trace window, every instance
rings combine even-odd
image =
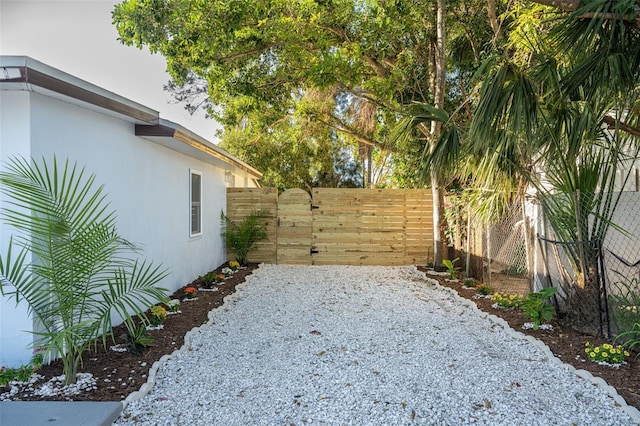
[[[191,217],[190,226],[190,236],[196,236],[202,234],[202,207],[201,203],[202,197],[202,173],[197,171],[191,170],[190,173],[190,213]]]

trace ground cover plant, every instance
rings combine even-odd
[[[607,343],[600,345],[595,345],[589,342],[585,343],[585,352],[589,360],[606,365],[617,366],[624,363],[626,358],[630,356],[630,353],[621,346],[614,346]]]

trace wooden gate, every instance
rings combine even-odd
[[[311,198],[308,192],[301,189],[291,189],[282,193],[278,199],[277,214],[277,264],[297,264],[308,265],[312,264],[311,246],[312,240],[312,221]]]
[[[269,242],[260,243],[258,251],[249,255],[249,260],[270,263],[303,264],[390,265],[425,264],[429,262],[433,253],[432,199],[431,190],[361,189],[345,189],[315,188],[311,194],[301,189],[286,190],[278,198],[274,196],[271,188],[245,189],[229,188],[227,202],[228,216],[233,220],[240,220],[253,209],[268,208],[272,215],[264,220],[269,236]]]

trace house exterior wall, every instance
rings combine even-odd
[[[608,284],[618,281],[625,281],[638,280],[640,272],[640,265],[630,266],[640,262],[640,221],[638,221],[638,207],[640,203],[640,192],[632,191],[624,191],[621,196],[611,222],[621,229],[610,228],[603,244],[604,265]]]
[[[51,160],[55,154],[59,161],[69,160],[85,167],[87,175],[96,174],[96,185],[103,185],[112,210],[116,211],[118,232],[126,239],[141,246],[143,252],[141,257],[168,268],[170,274],[159,284],[172,292],[226,261],[226,252],[221,234],[220,213],[226,209],[226,195],[225,170],[219,160],[203,161],[178,152],[136,135],[134,120],[123,119],[38,93],[22,91],[2,91],[1,142],[0,152],[3,162],[15,155]],[[15,366],[29,361],[32,352],[26,348],[31,341],[31,336],[21,330],[28,330],[32,323],[27,314],[25,305],[15,308],[15,304],[3,298],[0,303],[2,309],[0,331],[0,365]],[[190,173],[192,169],[202,173],[202,235],[190,238]],[[6,252],[9,230],[2,227],[0,254]],[[246,179],[236,179],[236,184],[242,184]]]
[[[0,163],[4,163],[9,157],[17,155],[30,156],[30,95],[26,92],[0,92]],[[33,322],[29,315],[25,304],[16,305],[15,300],[0,296],[0,366],[13,366],[28,362],[32,356],[30,347],[33,341],[32,335],[23,331],[31,329]],[[11,229],[0,220],[0,253],[4,256],[7,250],[9,240],[11,236]],[[0,208],[6,207],[6,200],[0,191]]]

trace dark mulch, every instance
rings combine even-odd
[[[87,354],[81,371],[91,373],[97,380],[97,389],[74,396],[73,399],[79,401],[117,401],[122,400],[146,383],[149,370],[155,361],[179,348],[183,345],[185,334],[192,329],[207,322],[209,311],[223,305],[224,297],[234,292],[237,284],[244,282],[246,276],[251,273],[258,265],[252,264],[247,268],[236,273],[222,284],[217,292],[199,292],[197,301],[183,302],[181,306],[182,314],[168,316],[164,329],[149,332],[155,339],[154,344],[140,355],[135,355],[129,352],[120,353],[102,349]],[[461,289],[461,284],[445,282],[442,278],[434,277],[444,286],[452,288],[461,296],[474,301],[479,309],[503,318],[514,329],[533,336],[546,343],[554,354],[567,363],[590,372],[595,376],[603,378],[607,383],[615,388],[628,404],[640,409],[640,358],[630,357],[628,364],[616,369],[603,366],[584,360],[584,344],[589,341],[596,344],[605,343],[607,341],[582,334],[553,321],[554,330],[523,330],[522,325],[527,322],[520,311],[505,311],[492,308],[490,299],[473,299],[474,291]],[[62,367],[58,361],[37,371],[47,379],[62,374]],[[27,396],[22,392],[11,398],[25,400],[41,400],[42,398]],[[122,344],[124,330],[118,326],[114,332]],[[184,286],[174,294],[174,298],[182,299]],[[202,287],[198,279],[189,285]],[[5,392],[4,388],[0,387],[0,393]]]
[[[142,354],[136,355],[130,352],[116,352],[99,346],[97,351],[92,351],[84,355],[84,363],[80,370],[84,373],[91,373],[96,380],[96,389],[73,396],[74,401],[122,401],[131,393],[138,390],[147,380],[149,371],[153,364],[163,356],[183,346],[185,334],[195,327],[208,322],[208,312],[222,305],[225,297],[235,292],[235,287],[244,281],[258,265],[250,264],[245,269],[241,269],[218,286],[218,292],[199,292],[196,300],[181,303],[180,308],[182,313],[168,316],[163,329],[147,332],[156,340]],[[56,361],[40,369],[37,373],[45,377],[40,383],[62,374],[62,362]],[[51,397],[43,398],[31,396],[24,391],[12,397],[13,400],[67,400],[63,397]],[[113,334],[116,338],[116,343],[126,343],[125,327],[119,326],[114,328]],[[196,280],[175,292],[172,298],[183,300],[183,290],[188,286],[202,287],[200,280]],[[213,271],[219,273],[226,264]],[[7,392],[6,388],[0,387],[0,393]]]
[[[585,343],[590,342],[597,345],[609,342],[605,339],[583,334],[568,327],[563,326],[556,320],[552,321],[553,330],[524,330],[521,326],[530,321],[523,316],[522,311],[515,310],[509,311],[493,308],[493,302],[489,299],[474,299],[475,291],[462,288],[462,283],[444,281],[446,277],[431,276],[429,277],[438,280],[441,285],[454,289],[462,297],[472,300],[480,310],[502,318],[515,330],[534,337],[544,342],[556,356],[566,363],[572,365],[576,368],[588,371],[593,375],[604,379],[607,383],[615,388],[628,404],[640,409],[640,357],[636,358],[634,352],[627,360],[627,364],[616,369],[606,366],[602,366],[594,362],[586,360],[584,351]],[[500,292],[508,292],[505,287]]]

